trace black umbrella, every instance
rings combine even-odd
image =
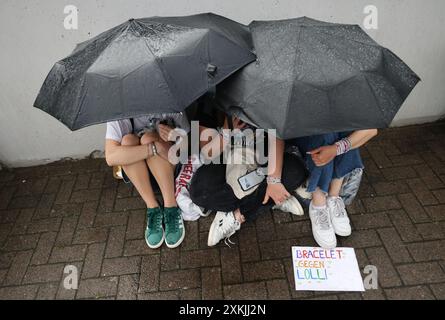
[[[255,59],[252,49],[250,34],[245,26],[223,17],[208,13],[181,17],[156,17],[130,20],[78,45],[70,56],[56,63],[45,80],[34,105],[52,115],[73,130],[97,123],[155,113],[166,113],[181,112],[196,99],[237,70]]]
[[[237,107],[241,109],[243,119],[264,128],[275,128],[279,137],[284,139],[323,133],[370,128],[379,128],[388,126],[406,98],[420,79],[408,66],[389,50],[380,46],[367,35],[358,25],[347,25],[322,22],[304,17],[295,19],[276,21],[254,21],[249,26],[258,60],[239,71],[219,86],[217,92],[217,101],[226,109]]]

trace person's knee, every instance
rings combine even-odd
[[[122,137],[121,145],[132,146],[141,144],[139,143],[139,139],[136,135],[132,134],[128,134]]]
[[[158,140],[158,136],[157,133],[153,132],[149,133],[144,133],[140,140],[141,144],[149,144],[153,142]]]

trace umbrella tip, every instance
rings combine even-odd
[[[131,18],[127,21],[132,22],[134,21],[134,18]]]

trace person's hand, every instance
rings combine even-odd
[[[280,183],[276,184],[268,184],[263,202],[263,204],[265,204],[269,201],[270,197],[275,203],[276,204],[280,204],[284,201],[289,197],[291,196],[289,192],[285,189],[284,185]]]
[[[242,129],[247,125],[242,120],[236,117],[233,117],[233,122],[232,120],[233,128],[231,129]],[[223,127],[225,129],[229,129],[228,122],[228,116],[226,116],[225,119]]]
[[[170,141],[169,138],[170,138],[170,134],[174,129],[171,127],[167,125],[163,124],[159,124],[158,128],[159,130],[159,135],[162,140],[168,142],[166,141]]]
[[[337,147],[334,145],[330,145],[326,146],[322,146],[306,153],[310,154],[316,166],[320,167],[325,165],[331,161],[336,157],[337,153]]]

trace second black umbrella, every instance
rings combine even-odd
[[[265,128],[276,128],[278,136],[284,139],[323,133],[370,128],[379,128],[388,126],[408,95],[420,79],[408,66],[389,50],[380,46],[357,25],[348,25],[323,22],[304,17],[295,19],[276,21],[254,21],[249,25],[258,61],[245,67],[218,87],[217,100],[227,109],[238,107],[244,120]]]

